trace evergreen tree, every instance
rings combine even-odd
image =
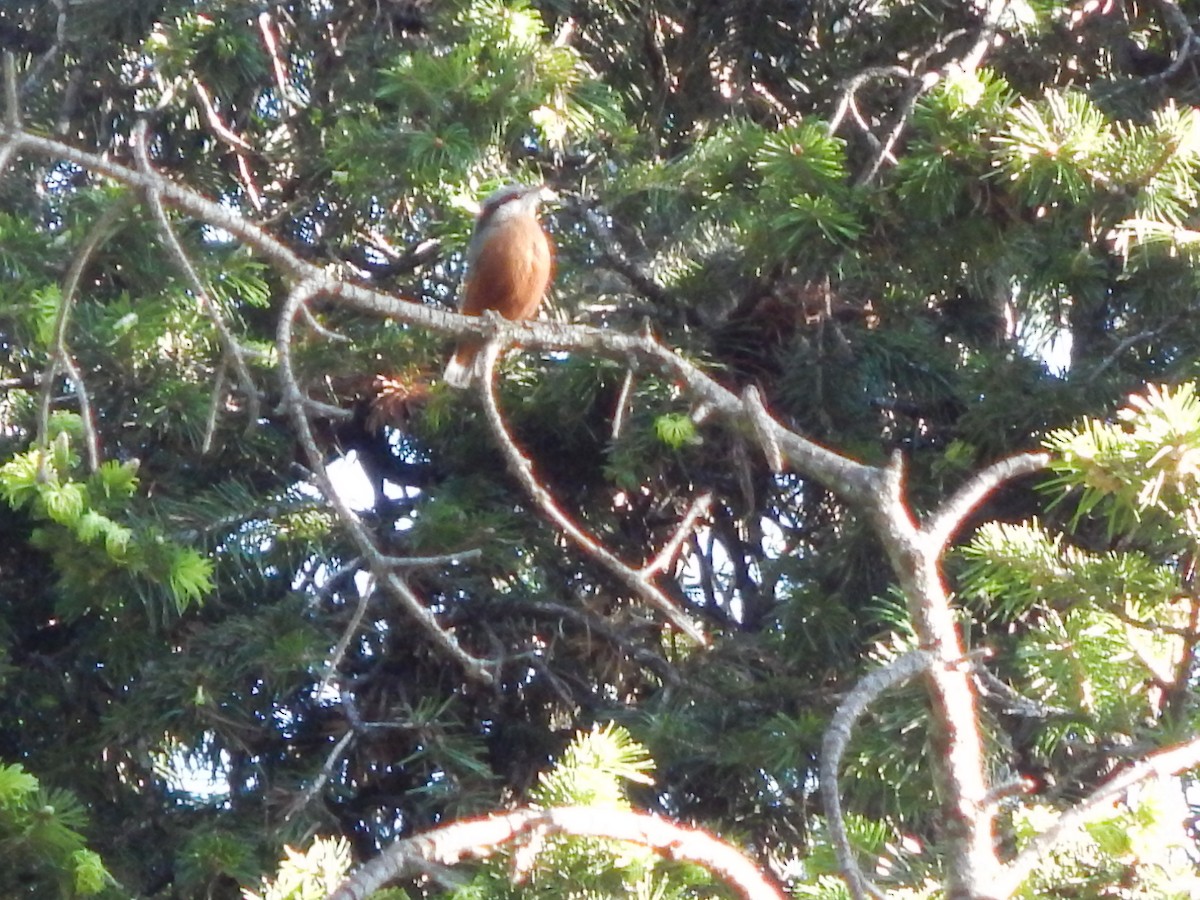
[[[440,823],[545,799],[539,777],[579,731],[616,720],[654,757],[653,783],[631,790],[633,805],[722,834],[802,897],[883,888],[960,896],[1185,896],[1192,889],[1169,777],[1195,766],[1197,400],[1197,175],[1200,159],[1193,3],[876,3],[668,0],[243,2],[14,0],[0,9],[3,115],[0,139],[0,847],[29,863],[0,870],[7,896],[237,897],[315,833],[329,838],[314,866],[370,859],[396,840]],[[559,261],[546,325],[471,324],[452,317],[477,200],[508,181],[545,181],[562,199],[545,217]],[[504,340],[494,391],[451,392],[437,379],[451,336],[475,328]],[[1083,797],[1126,804],[1053,849],[1044,834]],[[500,869],[458,883],[418,878],[410,892],[510,893]]]

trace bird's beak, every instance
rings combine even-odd
[[[543,203],[553,203],[558,201],[561,197],[554,190],[543,184],[538,193],[539,200]]]

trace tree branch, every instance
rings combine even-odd
[[[1020,454],[998,461],[977,473],[965,483],[947,500],[940,505],[936,513],[921,529],[933,553],[941,554],[946,545],[974,509],[988,494],[1007,481],[1042,470],[1050,463],[1050,454],[1040,452]]]
[[[1200,766],[1200,736],[1187,742],[1155,753],[1115,775],[1078,803],[1063,813],[1051,827],[1036,835],[1003,870],[1001,882],[998,886],[998,896],[1009,896],[1016,892],[1033,871],[1038,862],[1061,840],[1089,822],[1111,813],[1113,802],[1124,796],[1129,789],[1144,781],[1167,778]]]
[[[858,682],[837,708],[823,736],[819,772],[820,787],[825,810],[826,822],[839,864],[854,900],[861,900],[869,895],[877,897],[883,895],[866,878],[858,865],[847,832],[840,800],[839,775],[841,761],[855,725],[871,704],[886,691],[903,684],[925,671],[934,660],[928,652],[915,650],[904,654],[884,667],[870,672]]]
[[[598,240],[604,257],[615,271],[624,277],[633,288],[653,303],[662,306],[675,306],[675,301],[667,290],[660,285],[655,279],[629,259],[602,215],[594,209],[583,206],[582,213],[584,220]]]
[[[259,392],[239,343],[225,321],[220,309],[209,293],[179,240],[163,206],[160,191],[147,190],[146,197],[164,240],[168,255],[183,274],[201,308],[214,326],[223,352],[234,368],[247,402],[247,433],[256,427],[260,418],[260,405]],[[136,159],[143,172],[154,175],[148,152],[148,120],[142,119],[134,129],[133,144]]]
[[[481,385],[486,418],[499,444],[511,472],[545,516],[565,535],[589,556],[613,574],[636,595],[655,608],[672,624],[702,646],[709,642],[697,624],[682,612],[649,578],[652,573],[645,569],[638,571],[627,565],[581,528],[560,508],[551,494],[536,478],[530,461],[517,446],[505,424],[497,402],[494,383],[496,361],[500,351],[499,340],[493,339],[484,347],[484,372]]]
[[[700,519],[707,515],[712,505],[712,492],[706,492],[694,501],[672,537],[654,557],[642,567],[641,572],[647,579],[661,572],[665,573],[668,567],[679,552],[683,544],[692,533]]]
[[[61,50],[66,38],[66,32],[68,0],[50,0],[57,10],[54,41],[39,57],[32,67],[20,88],[20,93],[24,95],[29,94],[40,82],[42,73],[56,54]],[[0,171],[4,166],[0,165]]]
[[[538,833],[545,835],[567,835],[625,841],[658,851],[669,858],[700,864],[725,880],[744,900],[783,900],[783,894],[747,858],[730,845],[700,829],[687,828],[644,813],[610,808],[586,807],[557,807],[544,810],[525,808],[503,814],[455,822],[393,844],[360,869],[329,896],[328,900],[361,900],[388,883],[423,873],[427,865],[451,866],[470,859],[484,859],[520,839]]]
[[[50,349],[50,360],[42,377],[42,390],[38,421],[38,445],[43,469],[47,461],[46,452],[49,441],[49,416],[55,378],[60,370],[66,372],[79,397],[89,468],[94,473],[100,466],[99,440],[90,413],[90,403],[86,385],[78,368],[70,358],[66,338],[71,309],[74,304],[84,271],[97,249],[115,233],[118,218],[127,211],[127,204],[121,199],[107,207],[93,225],[87,237],[77,252],[64,279]]]
[[[291,360],[292,327],[300,307],[318,294],[330,292],[332,281],[323,275],[297,285],[290,294],[279,321],[276,342],[283,393],[283,404],[292,417],[298,441],[304,451],[319,487],[335,510],[378,582],[413,618],[442,650],[461,665],[468,676],[485,684],[493,683],[493,676],[486,662],[468,653],[453,635],[441,626],[432,612],[426,607],[403,579],[398,576],[357,515],[334,487],[308,421],[305,398],[296,379]],[[336,670],[352,635],[361,621],[370,597],[369,592],[363,592],[352,620],[338,644],[338,649],[327,668],[330,673]]]

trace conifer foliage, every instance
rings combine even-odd
[[[1200,379],[1200,8],[1173,0],[914,2],[627,0],[12,0],[0,6],[0,863],[5,897],[323,897],[352,871],[404,873],[392,896],[764,897],[1194,897],[1194,770],[1200,762],[1197,702]],[[453,316],[478,200],[509,181],[544,182],[560,197],[543,215],[557,248],[557,275],[543,321],[521,325]],[[511,810],[510,853],[456,869],[408,854],[415,834]],[[471,392],[449,391],[437,377],[454,336],[487,338],[490,378]],[[650,850],[579,831],[581,803],[642,829],[679,827]],[[761,881],[740,879],[740,869],[704,831],[738,848]]]

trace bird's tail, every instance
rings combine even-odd
[[[464,343],[458,346],[446,367],[442,378],[448,386],[458,389],[467,389],[474,380],[482,375],[483,359],[478,345]]]

